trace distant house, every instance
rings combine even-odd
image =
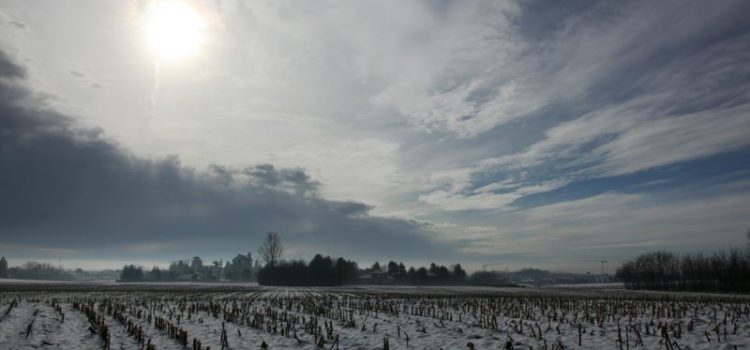
[[[359,283],[366,284],[375,284],[390,283],[394,282],[394,278],[386,272],[381,272],[371,272],[360,274],[357,279],[358,279]]]
[[[177,279],[179,281],[189,281],[193,280],[193,274],[191,273],[186,273],[178,276]]]
[[[209,278],[204,274],[200,272],[193,272],[191,273],[185,273],[178,276],[177,279],[179,281],[191,281],[204,280],[208,280]]]

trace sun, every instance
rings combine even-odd
[[[193,7],[183,1],[175,0],[159,0],[149,3],[143,19],[144,31],[148,47],[158,61],[181,61],[198,53],[205,40],[206,22],[199,12]]]

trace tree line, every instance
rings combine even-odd
[[[254,259],[249,251],[246,255],[240,254],[225,263],[221,260],[212,262],[212,264],[204,264],[202,258],[196,256],[191,259],[174,261],[166,270],[155,266],[150,270],[146,270],[142,267],[132,264],[124,266],[121,272],[120,281],[129,282],[189,281],[193,280],[210,281],[220,280],[239,281],[252,281],[256,279],[258,272],[262,269],[259,261]],[[275,265],[280,258],[283,251],[280,236],[274,232],[268,232],[264,237],[263,244],[258,248],[258,252],[265,265]]]
[[[350,261],[340,257],[334,261],[331,257],[318,254],[308,263],[300,260],[286,261],[281,261],[266,265],[259,271],[257,279],[260,285],[312,286],[329,286],[356,283],[359,271],[356,262]]]
[[[211,280],[247,281],[254,280],[263,285],[327,286],[358,283],[378,284],[389,283],[412,284],[466,284],[466,272],[459,263],[449,267],[433,263],[428,267],[412,267],[407,270],[404,264],[391,261],[385,266],[381,267],[379,262],[375,262],[370,268],[360,269],[356,262],[340,257],[335,260],[329,256],[315,255],[309,263],[301,260],[286,261],[281,259],[284,250],[278,233],[268,232],[258,250],[259,260],[254,260],[251,253],[244,255],[240,254],[225,264],[221,261],[215,261],[209,265],[205,265],[200,257],[172,262],[167,270],[154,267],[150,270],[132,264],[124,266],[121,272],[120,281],[129,282]]]
[[[623,281],[626,287],[632,289],[727,292],[750,292],[750,250],[733,249],[728,251],[720,251],[708,256],[701,254],[689,254],[679,255],[666,251],[656,251],[643,254],[633,260],[627,261],[617,270],[616,276]]]
[[[204,264],[201,257],[196,256],[191,259],[180,260],[170,263],[169,267],[164,269],[155,266],[149,270],[144,269],[143,267],[132,264],[124,266],[120,275],[120,280],[126,282],[153,282],[176,281],[216,281],[220,280],[239,281],[254,281],[257,273],[260,269],[260,262],[253,259],[252,254],[248,253],[247,255],[239,254],[231,260],[225,263],[222,261],[214,261],[210,264]]]
[[[394,282],[410,284],[462,284],[466,282],[467,273],[459,263],[453,265],[449,267],[442,265],[438,265],[433,262],[429,267],[411,267],[407,270],[402,262],[398,263],[390,260],[386,266],[384,273],[378,274],[378,272],[383,270],[377,261],[369,270],[376,273],[372,276],[376,283],[378,279],[388,281],[392,279]]]
[[[466,271],[457,263],[450,268],[433,263],[428,267],[411,267],[407,270],[404,264],[391,261],[383,268],[378,261],[368,268],[360,269],[357,263],[341,257],[335,260],[330,257],[318,254],[308,263],[298,260],[288,262],[281,261],[273,265],[266,265],[259,271],[258,279],[260,285],[314,286],[327,286],[347,284],[412,284],[416,285],[437,284],[466,284]]]
[[[0,278],[28,279],[45,280],[73,280],[74,276],[69,272],[61,268],[56,267],[51,264],[32,261],[27,262],[21,266],[9,267],[7,260],[3,256],[0,260]]]
[[[433,263],[428,267],[411,267],[407,270],[404,264],[391,261],[382,268],[377,261],[371,267],[360,269],[357,262],[340,257],[335,260],[329,256],[316,255],[308,262],[301,260],[278,260],[272,263],[267,263],[262,267],[250,269],[251,263],[246,261],[248,256],[241,255],[226,264],[223,269],[219,269],[220,264],[205,266],[197,256],[191,260],[182,260],[171,263],[168,269],[153,267],[150,271],[132,264],[124,266],[121,272],[120,281],[127,282],[192,281],[196,280],[211,281],[225,280],[232,281],[256,281],[262,285],[313,286],[329,286],[360,283],[367,284],[418,284],[422,285],[437,284],[463,284],[467,282],[467,274],[460,264],[455,264],[451,268]]]

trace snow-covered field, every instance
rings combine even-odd
[[[438,287],[356,286],[337,288],[276,288],[253,285],[179,284],[98,284],[0,283],[0,349],[102,349],[108,342],[111,349],[194,349],[200,341],[201,349],[222,349],[222,338],[225,349],[261,349],[264,343],[271,349],[395,349],[574,349],[750,349],[750,298],[743,296],[632,292],[621,289]]]

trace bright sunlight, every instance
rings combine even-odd
[[[144,16],[144,27],[147,43],[155,58],[161,61],[179,61],[198,53],[205,39],[206,22],[197,10],[184,2],[176,0],[161,0],[150,3]]]

